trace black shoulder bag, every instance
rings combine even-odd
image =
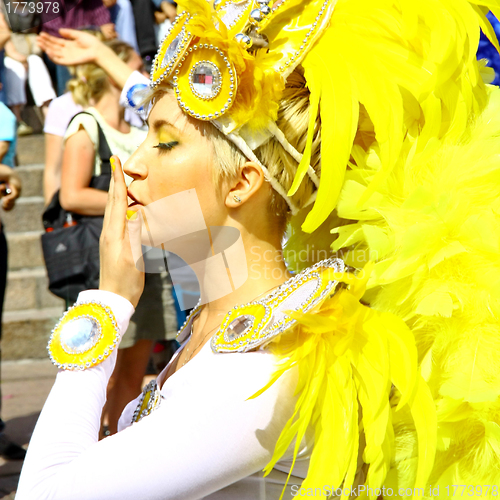
[[[103,216],[85,216],[66,211],[60,206],[58,190],[44,212],[42,218],[46,233],[41,236],[43,253],[49,280],[49,290],[57,296],[65,299],[70,303],[75,302],[79,293],[84,290],[99,288],[99,241],[103,223]],[[92,177],[90,187],[105,191],[109,190],[111,174],[110,158],[112,154],[100,125],[97,121],[99,137],[98,153],[101,160],[101,175]],[[82,112],[73,117],[83,113],[92,116],[90,113]]]

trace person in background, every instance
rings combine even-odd
[[[144,62],[146,70],[149,72],[157,50],[158,45],[156,40],[155,27],[154,6],[150,0],[131,0],[134,15],[137,39],[141,56]]]
[[[42,121],[46,115],[49,103],[56,95],[48,70],[40,56],[41,52],[35,44],[35,35],[13,33],[5,48],[6,53],[4,78],[6,83],[7,97],[7,103],[14,113],[18,121],[18,135],[28,135],[34,131],[22,119],[21,113],[27,102],[26,89],[26,82],[28,82],[35,104],[42,112]]]
[[[104,5],[109,9],[111,15],[111,19],[115,26],[118,38],[132,46],[135,51],[139,53],[139,48],[137,40],[134,16],[132,6],[130,0],[103,0]]]
[[[49,106],[44,126],[45,142],[45,163],[43,184],[44,188],[44,200],[46,206],[50,202],[53,196],[60,187],[61,183],[61,167],[63,151],[64,137],[67,127],[74,115],[75,115],[84,109],[81,104],[75,103],[71,92],[67,92],[52,101]],[[123,64],[126,72],[131,73],[135,70],[140,73],[144,72],[142,60],[137,53],[133,53],[130,60],[127,64],[117,57],[118,61]],[[130,109],[125,109],[125,121],[135,127],[140,128],[144,126],[142,119]],[[87,32],[83,36],[92,40],[102,40],[102,35],[98,32]],[[107,48],[115,57],[115,53],[105,45],[101,45],[106,52]],[[79,31],[74,31],[77,33],[84,33]]]
[[[21,183],[19,178],[12,168],[14,164],[16,137],[16,118],[6,105],[0,102],[0,196],[2,196],[1,205],[4,210],[10,210],[14,207],[15,201],[19,196],[21,192]],[[2,319],[3,307],[7,278],[7,260],[8,254],[7,243],[3,229],[3,226],[0,220],[0,342],[2,333]],[[25,455],[25,450],[20,446],[9,439],[5,433],[5,423],[0,419],[0,455],[8,459],[17,460],[24,459]],[[0,389],[0,417],[1,415],[1,391]],[[1,358],[1,347],[0,349],[0,360]]]
[[[102,0],[76,0],[70,4],[70,8],[66,9],[64,0],[59,0],[59,4],[62,8],[62,14],[55,17],[52,13],[42,12],[42,31],[55,36],[59,36],[59,29],[64,28],[78,29],[81,28],[96,28],[100,29],[106,39],[110,40],[116,37],[114,25],[111,20],[111,16],[109,11],[104,5]],[[57,84],[57,93],[59,96],[66,92],[66,83],[71,77],[71,75],[65,66],[56,65],[55,69]]]
[[[155,28],[156,38],[158,46],[166,35],[172,24],[177,14],[177,4],[172,0],[152,0],[153,3],[157,10],[154,13],[156,23]]]
[[[6,97],[4,85],[4,47],[6,43],[7,43],[11,36],[11,31],[2,11],[0,9],[0,102],[6,104]]]

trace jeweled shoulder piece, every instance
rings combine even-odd
[[[156,380],[152,380],[145,386],[141,395],[136,409],[133,415],[131,424],[138,422],[150,414],[160,406],[161,398],[161,393]]]
[[[119,332],[115,318],[110,308],[96,301],[80,303],[68,309],[52,332],[48,345],[49,356],[52,362],[59,368],[73,370],[82,370],[93,367],[106,359],[117,346],[120,338]]]
[[[331,271],[338,272],[343,272],[345,268],[343,261],[339,259],[327,259],[316,264],[293,277],[282,285],[275,291],[262,299],[243,305],[234,307],[226,316],[221,326],[211,340],[211,347],[214,352],[246,352],[264,346],[286,330],[294,326],[296,321],[285,313],[291,310],[306,312],[312,308],[329,294],[334,293],[339,281],[331,279]]]

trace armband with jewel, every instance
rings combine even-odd
[[[120,338],[116,320],[110,308],[96,301],[84,303],[79,303],[68,309],[52,332],[48,345],[49,356],[52,362],[59,368],[73,370],[82,370],[93,367],[105,360],[117,346]]]

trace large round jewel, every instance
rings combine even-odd
[[[224,115],[232,105],[237,94],[237,78],[235,69],[224,51],[208,43],[200,42],[189,47],[189,51],[184,58],[180,61],[173,78],[173,84],[180,107],[189,115],[199,120],[210,120],[217,119]]]
[[[67,354],[79,354],[87,351],[96,345],[100,338],[101,330],[100,324],[93,318],[89,317],[82,318],[76,318],[70,321],[65,325],[60,334],[60,339],[62,347]]]
[[[194,94],[201,99],[214,99],[220,92],[222,81],[221,73],[215,64],[209,61],[200,61],[194,65],[190,73],[190,86]]]

